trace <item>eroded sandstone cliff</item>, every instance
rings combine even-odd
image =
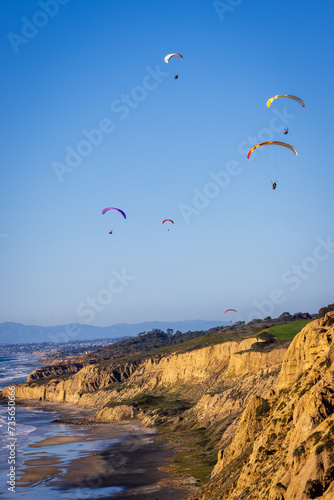
[[[233,434],[224,442],[223,435],[217,463],[209,481],[193,498],[204,500],[218,499],[223,500],[251,499],[258,500],[299,500],[321,498],[328,500],[334,498],[334,349],[334,313],[328,313],[325,317],[308,324],[294,339],[286,354],[277,381],[263,398],[255,395],[251,398]]]
[[[81,370],[85,366],[91,363],[86,362],[86,363],[82,362],[65,362],[61,363],[57,362],[59,363],[54,363],[50,365],[38,368],[29,374],[27,382],[31,382],[35,380],[38,380],[53,377],[57,377],[64,374],[68,374],[75,373]]]
[[[100,408],[111,402],[119,404],[123,401],[132,400],[142,394],[167,391],[178,388],[187,394],[189,398],[198,403],[198,419],[207,420],[210,407],[211,409],[210,419],[221,418],[236,408],[240,411],[253,392],[252,386],[262,387],[261,392],[266,391],[271,387],[273,380],[277,374],[286,351],[286,347],[278,348],[268,352],[251,351],[251,346],[259,340],[255,338],[249,338],[238,342],[232,341],[206,347],[181,354],[172,354],[156,356],[136,362],[118,364],[112,361],[101,364],[87,365],[73,373],[79,366],[52,366],[36,370],[29,376],[27,383],[16,386],[16,398],[21,399],[39,399],[47,401],[76,403],[80,405]],[[5,396],[8,389],[4,388],[3,395]],[[234,400],[232,407],[228,400]]]

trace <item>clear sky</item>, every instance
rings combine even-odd
[[[319,308],[333,302],[334,242],[333,213],[333,89],[334,3],[328,2],[273,0],[172,1],[138,0],[20,0],[1,2],[1,174],[0,215],[1,309],[0,320],[43,325],[77,322],[105,326],[120,322],[169,321],[196,319],[226,321],[225,308],[236,308],[242,320],[290,312],[317,312]],[[245,154],[252,145],[265,140],[286,141],[296,148],[298,156],[278,145],[259,148],[248,161]],[[305,109],[292,99],[278,98],[268,110],[265,103],[274,94],[292,94],[304,99]],[[113,210],[101,215],[103,207],[118,207],[126,212],[127,220]],[[174,57],[167,65],[163,57],[170,52],[182,53],[183,61]],[[270,188],[273,181],[277,181],[277,190]],[[161,222],[168,217],[174,224]]]

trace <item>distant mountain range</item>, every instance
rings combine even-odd
[[[117,324],[106,327],[101,327],[74,323],[63,325],[46,327],[30,325],[24,325],[12,322],[5,322],[0,324],[0,344],[16,344],[52,342],[63,342],[79,340],[90,340],[111,338],[130,337],[135,336],[139,333],[159,329],[166,332],[169,329],[178,330],[182,332],[205,330],[218,326],[225,326],[230,323],[223,321],[189,320],[190,321],[168,322],[153,321],[134,324],[122,323]]]

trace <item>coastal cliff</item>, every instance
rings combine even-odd
[[[197,348],[155,353],[127,360],[111,359],[84,366],[75,373],[63,372],[60,367],[54,367],[50,376],[50,366],[31,375],[28,382],[16,386],[16,399],[31,399],[55,402],[70,402],[82,407],[96,407],[95,421],[116,422],[138,419],[147,427],[156,426],[173,444],[179,468],[184,460],[186,472],[200,479],[202,485],[191,498],[195,500],[235,500],[239,499],[266,500],[303,500],[307,498],[334,498],[334,312],[307,324],[295,337],[291,343],[278,341],[267,331],[246,339],[239,338]],[[5,387],[3,397],[9,391]]]
[[[67,402],[100,408],[110,402],[119,403],[133,399],[139,395],[154,391],[166,391],[179,387],[186,390],[195,401],[209,390],[218,393],[215,388],[228,380],[226,388],[229,395],[242,378],[249,376],[253,377],[260,372],[269,378],[270,374],[277,371],[286,351],[286,347],[277,348],[273,351],[260,353],[251,350],[251,346],[259,341],[256,337],[238,341],[233,341],[210,346],[181,354],[173,354],[154,356],[142,361],[126,363],[118,363],[114,360],[100,364],[88,365],[80,368],[80,364],[54,365],[37,369],[29,375],[27,383],[16,385],[16,399],[35,399],[53,402]],[[268,390],[268,383],[263,383],[264,390]],[[213,402],[212,406],[217,406],[217,396]],[[243,379],[243,385],[248,385]],[[7,394],[5,387],[3,395]]]
[[[50,367],[38,369],[40,378],[36,380],[35,371],[28,377],[28,382],[16,385],[15,390],[16,399],[21,400],[36,400],[54,402],[66,402],[78,404],[82,396],[86,393],[95,392],[108,386],[113,383],[120,383],[127,379],[135,370],[137,366],[136,363],[122,363],[120,364],[107,366],[104,368],[94,365],[89,365],[85,366],[75,373],[66,371],[66,370],[55,376],[50,374]],[[4,388],[2,392],[2,396],[6,397],[8,393],[8,388]],[[62,370],[58,364],[58,369],[53,372]]]
[[[279,375],[272,387],[264,397],[252,396],[232,436],[222,437],[217,463],[214,468],[209,482],[191,498],[198,500],[226,499],[233,500],[244,498],[258,500],[299,500],[321,498],[328,500],[334,498],[334,346],[334,313],[328,313],[325,317],[308,324],[295,338],[286,352]]]
[[[64,374],[68,374],[75,373],[81,370],[85,366],[91,363],[85,363],[65,362],[63,363],[54,363],[50,365],[39,368],[30,373],[27,379],[27,382],[31,382],[35,380],[38,380],[52,377],[56,377]]]

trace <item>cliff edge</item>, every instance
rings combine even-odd
[[[294,338],[285,355],[279,375],[272,387],[264,397],[254,395],[249,401],[229,444],[221,448],[218,454],[218,461],[213,471],[209,482],[198,491],[192,498],[198,500],[232,500],[243,499],[266,500],[300,500],[321,498],[327,500],[334,499],[334,346],[334,313],[330,312],[323,318],[311,322]]]

